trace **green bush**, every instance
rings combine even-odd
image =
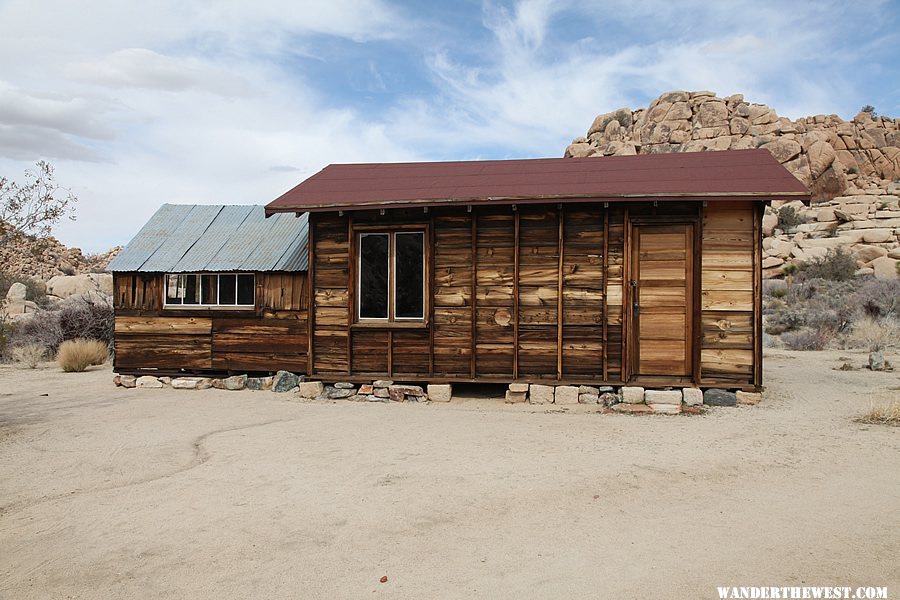
[[[852,280],[858,268],[855,258],[843,248],[830,249],[825,257],[816,258],[804,263],[800,270],[802,280],[821,279],[836,281],[847,281]]]
[[[778,212],[778,222],[777,227],[783,231],[787,231],[805,222],[797,210],[793,206],[785,205],[780,208]]]

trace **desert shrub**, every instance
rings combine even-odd
[[[787,285],[785,281],[778,279],[769,279],[763,280],[762,285],[763,295],[775,298],[783,298],[787,292]]]
[[[781,337],[782,342],[787,349],[794,350],[822,350],[832,340],[832,335],[826,331],[807,328],[800,331],[784,333]]]
[[[822,279],[834,281],[848,281],[853,278],[858,267],[855,258],[843,248],[829,249],[825,257],[815,258],[802,265],[800,272],[800,277],[805,280],[812,279]]]
[[[778,219],[777,228],[787,231],[796,227],[804,222],[804,220],[799,213],[793,206],[785,205],[778,210]]]
[[[839,282],[821,279],[815,279],[796,283],[787,288],[782,299],[769,299],[764,308],[767,317],[766,332],[772,335],[809,328],[822,331],[829,337],[847,330],[858,312],[858,305],[852,298],[855,287],[855,282]]]
[[[12,349],[10,353],[13,360],[23,366],[30,369],[35,369],[40,363],[46,355],[46,348],[39,344],[26,344]]]
[[[867,316],[855,320],[847,338],[848,346],[852,348],[860,348],[872,351],[879,351],[900,345],[900,320],[892,317],[877,319]]]
[[[864,423],[879,424],[885,424],[889,425],[900,426],[900,400],[894,400],[884,404],[873,404],[867,413],[857,420]]]
[[[877,117],[877,113],[875,107],[872,105],[868,105],[868,104],[863,106],[860,110],[860,112],[864,112],[868,113],[873,117],[871,118],[875,118]]]
[[[89,366],[102,364],[108,360],[108,346],[99,340],[76,339],[63,342],[59,347],[57,354],[57,362],[64,372],[83,372]]]
[[[44,283],[25,276],[15,275],[0,271],[0,298],[5,298],[11,286],[15,283],[21,283],[25,285],[26,289],[26,299],[42,305],[46,302],[46,287]]]
[[[112,346],[114,319],[113,307],[107,302],[84,299],[74,299],[65,301],[37,312],[29,319],[22,321],[10,339],[11,345],[16,346],[32,343],[42,344],[51,354],[55,352],[62,342],[78,339],[89,339],[98,340],[108,347]]]
[[[900,280],[882,280],[873,278],[864,282],[856,291],[853,296],[853,302],[859,305],[864,315],[875,318],[884,317],[900,318]]]

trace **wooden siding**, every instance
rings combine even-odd
[[[557,380],[621,383],[625,344],[623,326],[626,211],[622,208],[595,203],[560,207],[556,205],[433,210],[427,213],[421,209],[393,210],[388,218],[372,211],[350,215],[311,214],[313,249],[312,294],[317,301],[313,317],[313,377],[365,379],[375,377],[464,381]],[[398,226],[426,228],[433,241],[427,255],[431,294],[426,322],[401,326],[355,322],[352,282],[356,280],[352,242],[355,230],[391,229]]]
[[[754,324],[759,308],[756,281],[759,267],[755,264],[756,247],[760,242],[755,233],[757,229],[755,225],[756,211],[751,201],[741,203],[711,204],[705,208],[702,228],[701,351],[701,383],[705,385],[719,384],[723,385],[760,384],[756,377],[755,328]]]
[[[114,277],[115,331],[115,367],[124,372],[151,368],[165,370],[266,371],[285,369],[301,372],[307,371],[307,333],[308,291],[305,273],[260,273],[256,275],[256,310],[202,309],[161,309],[164,274],[116,273]]]

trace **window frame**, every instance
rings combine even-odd
[[[256,273],[252,272],[218,272],[214,273],[204,272],[187,272],[183,273],[163,273],[162,306],[164,310],[228,310],[245,311],[256,310],[257,300],[256,288],[257,284]],[[194,304],[183,304],[184,284],[179,282],[178,291],[181,295],[182,303],[170,303],[168,291],[169,287],[169,277],[196,276],[199,288],[198,292],[201,302]],[[235,304],[223,304],[219,302],[221,276],[233,276],[235,280]],[[252,276],[253,299],[251,304],[238,304],[238,276]],[[216,276],[216,303],[202,303],[202,281],[204,276]]]
[[[385,325],[428,324],[430,279],[429,274],[429,231],[426,225],[416,225],[411,227],[397,227],[393,228],[377,227],[354,229],[354,257],[351,265],[355,271],[353,301],[355,305],[353,313],[355,323],[360,324]],[[388,237],[388,306],[387,317],[365,317],[361,316],[362,268],[362,239],[369,235],[380,235]],[[422,316],[406,317],[396,317],[397,281],[397,268],[396,235],[419,234],[422,240]]]

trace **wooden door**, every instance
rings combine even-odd
[[[688,377],[692,375],[693,254],[693,226],[689,224],[667,225],[634,225],[632,232],[632,330],[631,334],[633,365],[631,371],[635,376],[661,376]]]

